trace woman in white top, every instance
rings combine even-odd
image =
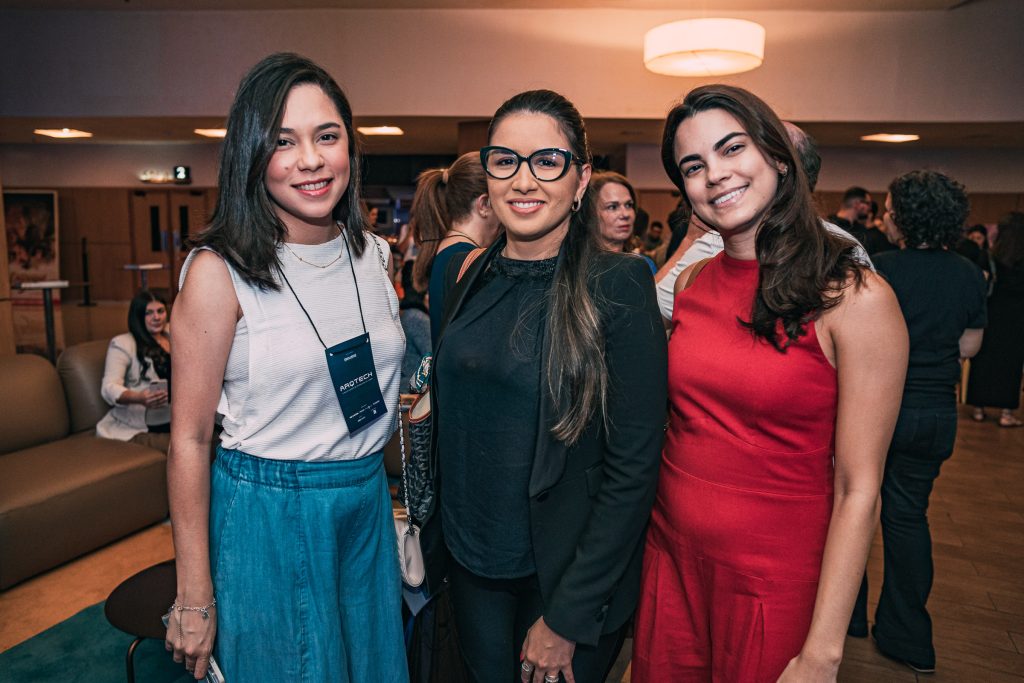
[[[348,101],[333,79],[319,66],[294,54],[275,54],[258,63],[242,81],[230,112],[220,167],[218,205],[182,272],[182,287],[175,309],[174,419],[167,473],[177,561],[177,592],[165,644],[197,679],[203,678],[213,653],[225,678],[232,681],[406,681],[407,675],[401,628],[401,602],[396,541],[381,451],[397,425],[399,373],[404,347],[397,297],[387,275],[386,244],[366,231],[359,201],[360,160]],[[222,414],[223,434],[212,469],[207,452],[216,411]]]
[[[130,301],[128,317],[129,332],[118,335],[111,340],[106,356],[101,391],[103,397],[113,408],[97,423],[96,430],[99,437],[140,443],[167,452],[170,426],[169,388],[171,361],[170,356],[170,339],[166,303],[162,297],[147,290],[142,290]]]

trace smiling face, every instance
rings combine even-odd
[[[764,219],[775,196],[782,168],[763,154],[737,119],[723,109],[710,109],[698,113],[683,121],[677,129],[674,142],[674,157],[682,175],[686,195],[694,211],[703,222],[720,232],[727,240],[736,235],[749,232],[751,239]]]
[[[601,186],[597,199],[599,240],[606,249],[614,251],[621,251],[624,245],[632,234],[636,216],[636,212],[634,202],[628,188],[619,183],[607,182]]]
[[[155,336],[163,332],[165,328],[167,320],[167,314],[165,305],[159,301],[151,301],[146,305],[145,314],[145,324],[146,328],[151,334]]]
[[[490,204],[498,220],[505,228],[508,241],[508,254],[514,258],[540,259],[555,255],[568,230],[573,202],[584,194],[591,172],[589,164],[581,166],[574,164],[562,178],[550,182],[538,181],[524,161],[513,177],[501,180],[488,176],[487,183]],[[511,114],[500,120],[493,132],[489,145],[509,148],[526,158],[539,149],[571,149],[569,141],[554,118],[545,114],[520,112]]]
[[[292,88],[287,97],[276,149],[268,165],[265,176],[266,188],[275,205],[275,211],[289,232],[328,228],[333,225],[332,212],[346,191],[350,173],[348,150],[349,143],[339,110],[320,87],[312,84],[302,84]]]

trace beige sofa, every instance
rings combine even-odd
[[[0,356],[0,590],[8,587],[167,517],[166,458],[161,452],[134,443],[95,438],[94,426],[109,408],[99,394],[107,341],[96,341],[69,347],[59,358],[56,369],[41,357],[29,355]]]

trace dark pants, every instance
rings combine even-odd
[[[945,408],[901,408],[886,464],[881,493],[882,502],[881,515],[884,549],[884,580],[872,632],[881,652],[925,668],[934,666],[935,654],[932,642],[932,625],[926,606],[933,580],[932,547],[927,515],[929,497],[943,462],[952,455],[957,427],[956,405]],[[867,581],[865,576],[853,615],[852,624],[866,624]]]
[[[464,659],[472,681],[479,683],[518,683],[520,679],[520,653],[528,631],[543,613],[543,604],[536,575],[517,579],[489,579],[475,575],[453,561],[449,578],[456,625]],[[576,683],[603,683],[622,646],[626,631],[625,625],[615,631],[602,636],[596,647],[576,645],[572,666]]]

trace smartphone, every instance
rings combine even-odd
[[[206,674],[203,679],[203,683],[225,683],[225,679],[218,665],[211,654]],[[169,626],[170,612],[169,612],[160,617],[166,629]]]
[[[165,379],[158,379],[160,380],[151,381],[149,385],[149,391],[168,391],[168,381]]]

